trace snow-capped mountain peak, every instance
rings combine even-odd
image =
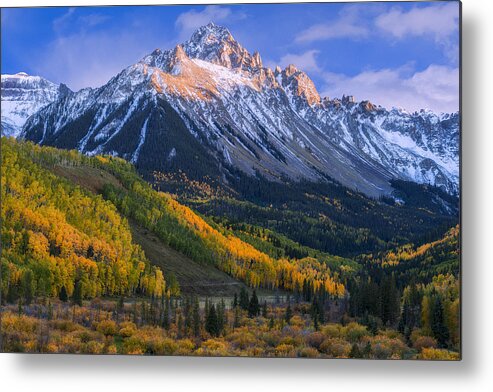
[[[260,55],[257,51],[252,55],[236,41],[227,28],[216,25],[212,22],[207,25],[201,27],[194,32],[190,39],[183,44],[183,48],[190,58],[195,58],[219,65],[229,68],[241,68],[247,70],[254,70],[262,67]]]
[[[1,74],[1,117],[2,135],[17,137],[28,117],[38,111],[39,109],[53,101],[59,96],[59,86],[39,76],[32,76],[24,72],[20,72],[15,74]],[[63,86],[63,92],[67,87]]]
[[[357,102],[353,96],[344,96],[340,99],[322,98],[308,75],[294,65],[273,70],[263,66],[259,53],[251,54],[237,42],[226,28],[211,23],[198,29],[188,41],[169,50],[156,50],[137,63],[125,69],[100,88],[83,90],[66,96],[42,109],[28,120],[22,134],[27,139],[66,148],[76,148],[88,154],[109,153],[132,160],[142,172],[184,170],[192,177],[209,176],[224,178],[233,168],[249,175],[260,174],[272,180],[290,179],[295,180],[326,181],[329,177],[347,186],[375,196],[392,192],[389,180],[396,178],[437,185],[452,193],[458,191],[458,160],[459,114],[438,115],[428,111],[409,113],[396,109],[388,110],[368,101]]]

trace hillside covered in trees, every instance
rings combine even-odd
[[[460,348],[459,231],[455,198],[444,195],[437,189],[399,182],[395,199],[372,200],[336,184],[316,188],[308,184],[271,184],[259,177],[255,184],[238,177],[246,192],[241,196],[228,189],[205,183],[156,173],[152,185],[145,181],[130,163],[112,156],[85,156],[78,153],[2,138],[2,308],[6,312],[2,322],[2,335],[9,351],[16,351],[278,356],[457,359]],[[213,302],[188,295],[195,292],[177,269],[201,271],[201,276],[211,275],[211,293],[224,273],[230,277],[224,281],[236,295]],[[166,251],[156,259],[150,252],[149,241],[158,245],[153,252]],[[54,331],[44,340],[38,340],[42,330]]]
[[[26,302],[37,296],[56,297],[64,293],[70,296],[78,290],[78,296],[90,298],[101,296],[141,294],[160,297],[167,294],[166,281],[162,271],[149,263],[140,247],[134,243],[126,220],[122,218],[113,204],[57,176],[39,163],[52,164],[56,162],[75,162],[81,157],[71,152],[56,153],[28,144],[23,144],[7,139],[2,139],[2,175],[1,179],[2,217],[2,297],[12,302],[22,295]]]

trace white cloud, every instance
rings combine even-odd
[[[322,40],[347,37],[352,38],[363,38],[369,35],[369,29],[364,25],[364,21],[359,18],[359,10],[357,7],[347,6],[340,12],[338,20],[313,25],[296,36],[295,42],[300,43],[309,43]]]
[[[430,35],[438,42],[446,39],[452,34],[458,31],[459,7],[458,2],[449,2],[451,3],[436,4],[422,8],[415,7],[410,10],[405,12],[397,8],[394,8],[387,12],[378,16],[375,21],[375,26],[397,38],[403,38],[407,36],[421,36]]]
[[[459,6],[458,2],[447,2],[449,3],[435,4],[425,7],[415,7],[408,11],[403,11],[399,8],[394,8],[389,11],[378,16],[375,20],[375,26],[383,32],[389,34],[396,39],[403,39],[409,37],[429,37],[435,41],[442,51],[452,64],[458,64],[459,48],[458,42],[459,20]]]
[[[179,15],[175,23],[175,25],[179,31],[179,40],[183,41],[189,38],[192,33],[198,28],[211,22],[219,23],[221,22],[244,19],[245,15],[241,13],[234,13],[230,8],[212,5],[210,6],[206,6],[203,11],[198,11],[195,9],[190,10]]]
[[[93,13],[88,15],[82,16],[78,20],[81,25],[85,27],[94,27],[98,25],[102,24],[109,19],[109,16],[97,13]]]
[[[59,32],[63,29],[67,27],[72,17],[75,13],[76,11],[76,7],[72,7],[68,9],[66,13],[59,17],[53,20],[53,21],[52,25],[55,32]]]
[[[306,72],[310,72],[319,73],[321,70],[316,61],[316,55],[320,52],[317,50],[310,50],[300,54],[287,54],[282,57],[281,58],[278,63],[281,67],[285,67],[291,64],[295,65],[298,68]]]
[[[52,25],[53,29],[56,33],[60,35],[68,29],[74,29],[74,28],[83,30],[91,28],[101,24],[108,20],[110,17],[106,15],[99,13],[94,13],[83,15],[77,15],[81,13],[74,7],[71,7],[61,16],[53,20]]]
[[[409,66],[396,69],[384,69],[373,71],[366,71],[351,77],[342,74],[326,73],[325,77],[326,85],[323,89],[323,95],[334,97],[340,97],[344,95],[354,95],[357,100],[369,100],[376,104],[389,108],[394,107],[401,107],[409,111],[413,111],[427,108],[437,112],[456,112],[459,107],[459,72],[458,68],[436,65],[431,65],[423,71],[415,72],[409,72]]]

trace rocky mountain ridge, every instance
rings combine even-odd
[[[133,162],[141,172],[184,170],[192,177],[215,176],[224,180],[237,169],[248,175],[261,175],[271,180],[336,181],[374,197],[393,192],[389,180],[394,178],[436,185],[453,194],[458,194],[459,170],[459,113],[438,115],[426,110],[413,113],[398,109],[388,110],[367,101],[357,102],[350,95],[339,99],[321,98],[314,84],[307,74],[290,64],[286,69],[264,67],[258,53],[251,54],[238,43],[227,29],[211,23],[198,29],[189,40],[171,50],[156,50],[137,63],[125,69],[100,88],[65,94],[30,117],[23,128],[22,137],[43,144],[76,149],[87,154],[107,153],[120,156]]]

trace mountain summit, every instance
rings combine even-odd
[[[210,23],[194,32],[189,40],[171,50],[156,50],[114,77],[104,86],[63,95],[27,119],[21,137],[43,144],[76,149],[87,154],[112,154],[132,161],[142,173],[184,171],[191,178],[213,177],[225,181],[239,173],[249,176],[261,175],[272,181],[336,181],[375,197],[392,192],[391,179],[400,179],[439,186],[450,193],[458,193],[459,114],[437,115],[428,111],[410,113],[400,110],[388,110],[367,101],[357,102],[350,96],[340,99],[321,98],[309,76],[293,65],[273,70],[264,66],[258,53],[251,54],[237,42],[226,28]]]
[[[20,72],[13,75],[5,74],[1,75],[1,117],[2,135],[17,137],[21,131],[23,125],[28,117],[36,112],[42,107],[52,102],[57,99],[60,93],[58,85],[47,80],[39,76],[31,76],[24,72]],[[67,87],[62,86],[62,90]]]

